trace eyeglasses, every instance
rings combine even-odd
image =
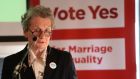
[[[30,28],[29,31],[35,36],[39,36],[43,33],[45,36],[49,37],[52,33],[52,32],[51,28],[48,28],[43,31],[39,28],[36,29],[35,28],[32,32]]]

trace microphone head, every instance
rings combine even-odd
[[[35,35],[33,38],[33,41],[36,41],[37,39],[37,37]]]

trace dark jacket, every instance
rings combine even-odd
[[[63,51],[53,48],[52,48],[48,46],[47,55],[46,61],[46,65],[44,73],[43,79],[77,79],[74,63],[73,63],[71,54],[69,52]],[[15,68],[16,65],[20,62],[27,51],[27,45],[23,50],[15,54],[11,55],[7,57],[5,57],[3,67],[2,74],[2,78],[0,79],[12,79],[13,77],[13,72]],[[33,71],[32,67],[29,67],[28,62],[28,55],[27,55],[23,63],[24,63],[26,67],[22,67],[20,74],[21,72],[21,79],[35,79],[35,75]],[[50,67],[50,63],[53,62],[56,64],[56,68],[54,69]]]

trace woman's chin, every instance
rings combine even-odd
[[[42,43],[38,43],[37,46],[37,48],[42,49],[46,48],[48,46],[46,44]]]

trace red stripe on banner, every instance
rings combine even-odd
[[[134,77],[135,73],[131,74],[133,73],[123,70],[91,70],[89,71],[80,71],[76,72],[78,73],[78,79],[136,79],[136,77],[135,75]]]
[[[40,0],[29,0],[29,6],[32,7],[33,7],[40,4]]]
[[[126,29],[125,27],[126,31],[125,29],[126,36],[125,34],[126,40],[125,39],[126,43],[125,45],[126,47],[126,73],[124,73],[128,75],[126,75],[127,79],[136,79],[136,67],[135,52],[135,1],[133,0],[125,0],[125,25]]]
[[[98,38],[117,38],[124,37],[126,35],[124,31],[126,30],[123,28],[114,28],[108,29],[110,28],[106,28],[104,29],[80,29],[66,30],[55,30],[54,29],[52,38],[53,40],[68,39],[83,39]]]

